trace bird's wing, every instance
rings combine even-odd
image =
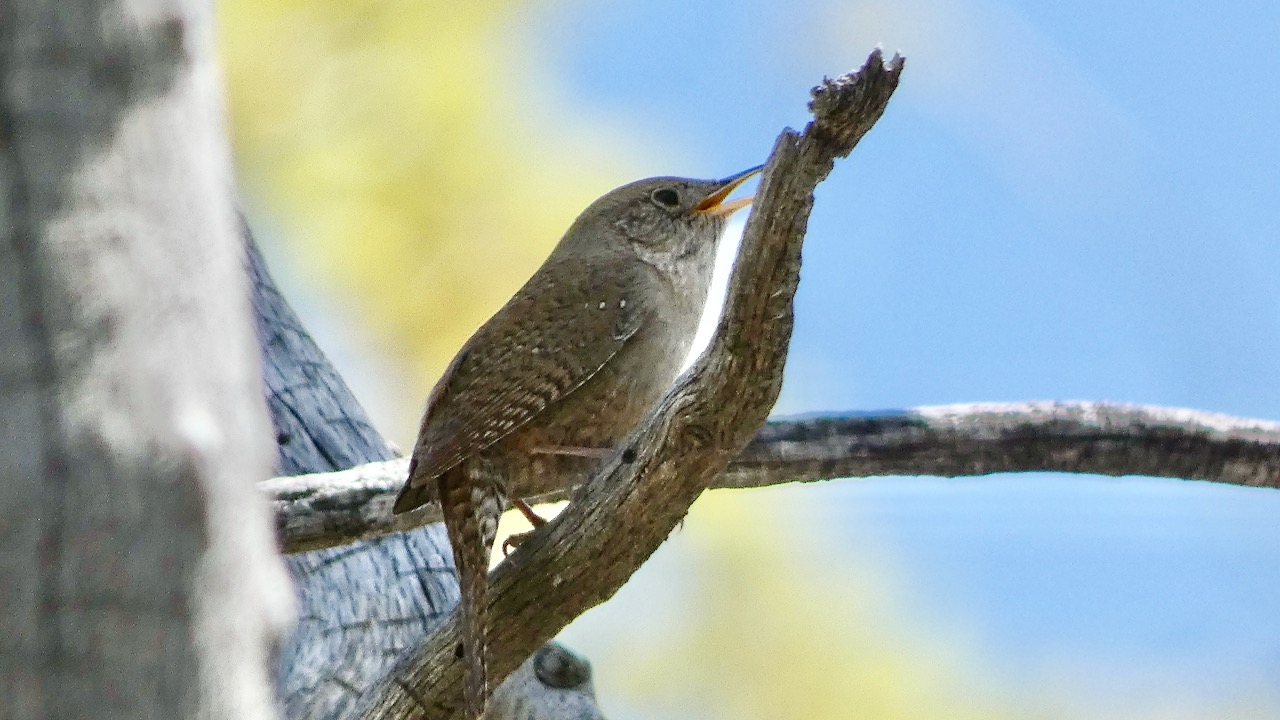
[[[651,307],[640,290],[645,277],[615,266],[569,260],[542,268],[518,293],[465,344],[431,394],[415,450],[408,487],[420,487],[463,460],[497,442],[573,392],[606,365],[651,317]]]

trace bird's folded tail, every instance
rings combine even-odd
[[[392,510],[393,514],[405,513],[436,500],[439,488],[437,478],[416,478],[416,470],[418,466],[417,457],[410,459],[408,479],[397,497]]]
[[[453,553],[460,591],[459,610],[464,660],[466,664],[465,701],[468,718],[477,719],[483,716],[488,695],[486,658],[487,654],[487,600],[489,559],[504,501],[498,488],[471,471],[471,463],[464,462],[440,475],[438,479],[442,511]]]

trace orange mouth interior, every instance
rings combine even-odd
[[[702,200],[693,208],[693,212],[717,216],[727,216],[750,205],[754,201],[754,196],[749,196],[724,203],[725,198],[737,188],[762,170],[764,166],[759,166],[743,172],[726,180],[722,186]]]

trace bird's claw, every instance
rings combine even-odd
[[[513,498],[511,501],[513,506],[521,512],[533,529],[526,532],[510,534],[502,543],[502,549],[504,557],[509,555],[510,551],[526,540],[539,528],[549,522],[537,514],[532,509],[525,501],[519,498]]]
[[[513,550],[530,537],[536,530],[529,531],[520,533],[513,533],[503,540],[502,546],[502,550],[504,557],[508,556],[512,550]]]

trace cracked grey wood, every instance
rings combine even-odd
[[[198,2],[11,0],[0,10],[0,349],[0,661],[0,713],[9,718],[268,718],[276,716],[266,665],[291,611],[286,579],[271,536],[268,511],[253,483],[269,475],[271,454],[232,201],[229,160],[214,62],[211,6]]]

